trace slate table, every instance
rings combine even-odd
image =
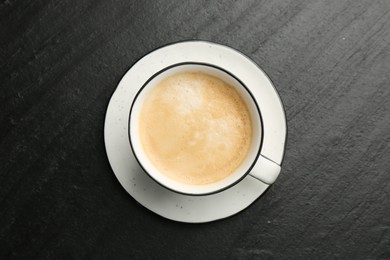
[[[0,259],[268,259],[390,259],[390,1],[294,1],[290,0],[256,1],[124,1],[60,1],[6,0],[0,4]],[[248,209],[230,218],[206,224],[184,224],[164,219],[137,204],[118,183],[109,165],[104,148],[103,127],[107,104],[121,77],[140,57],[161,45],[187,39],[203,39],[231,46],[245,53],[259,64],[272,79],[284,103],[289,127],[287,148],[282,172],[276,183]]]

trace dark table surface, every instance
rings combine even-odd
[[[78,259],[82,258],[99,259],[163,258],[170,259],[257,259],[272,258],[311,259],[319,258],[366,259],[390,259],[390,1],[284,1],[172,1],[47,1],[5,0],[0,5],[0,259]],[[285,105],[289,129],[287,147],[281,175],[265,194],[249,208],[230,218],[206,224],[185,224],[167,220],[138,205],[117,181],[109,165],[104,148],[103,127],[107,104],[121,77],[141,56],[162,45],[186,39],[202,39],[228,45],[241,51],[257,62],[272,79]]]

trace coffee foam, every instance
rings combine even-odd
[[[249,111],[244,101],[234,88],[218,78],[201,72],[186,72],[173,75],[158,83],[146,98],[141,110],[140,121],[140,133],[142,146],[149,159],[160,172],[177,181],[193,185],[201,185],[216,182],[233,173],[245,159],[249,151],[252,137],[252,125]]]

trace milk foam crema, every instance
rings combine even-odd
[[[148,95],[142,105],[139,124],[140,130],[141,143],[147,157],[160,172],[172,179],[182,183],[194,185],[202,185],[216,182],[232,174],[240,165],[248,154],[252,140],[252,125],[249,111],[244,101],[238,92],[231,86],[219,78],[200,72],[182,72],[168,77],[157,83]]]

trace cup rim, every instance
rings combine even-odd
[[[251,171],[256,164],[261,154],[263,144],[264,134],[264,127],[262,115],[257,101],[252,93],[248,87],[237,77],[229,71],[219,66],[210,63],[204,62],[198,62],[188,61],[172,64],[156,72],[151,76],[148,79],[140,88],[137,92],[132,102],[129,113],[128,122],[129,129],[128,130],[128,137],[131,149],[134,156],[138,164],[147,175],[154,181],[161,186],[169,190],[179,194],[195,196],[201,196],[219,193],[232,187],[243,180]],[[162,73],[173,68],[178,67],[185,65],[196,65],[210,67],[221,71],[227,74],[236,80],[245,90],[249,95],[252,100],[254,105],[256,109],[257,114],[260,121],[261,132],[260,136],[260,140],[257,151],[255,157],[253,161],[245,172],[236,180],[228,185],[218,189],[209,192],[199,193],[183,192],[170,187],[159,181],[150,173],[146,169],[139,158],[137,154],[136,150],[133,145],[131,135],[132,124],[130,123],[132,116],[133,108],[139,96],[146,86],[156,77]]]

